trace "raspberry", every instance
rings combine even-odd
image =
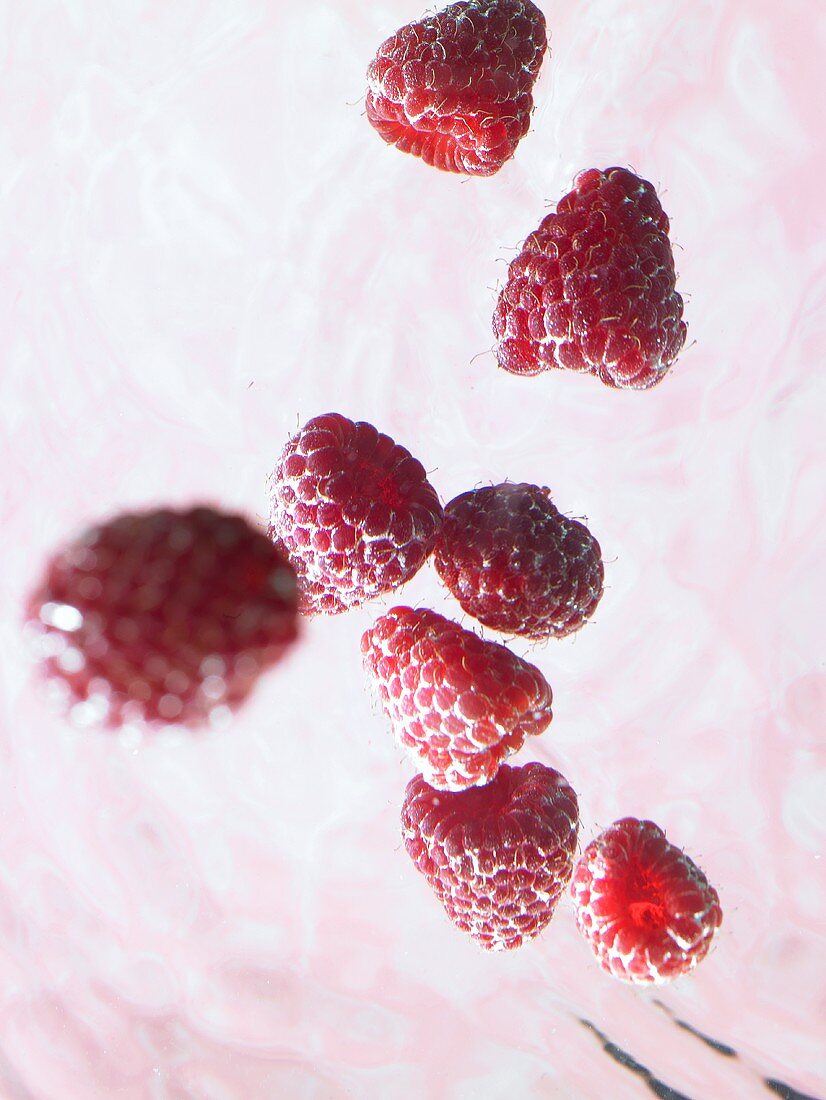
[[[575,793],[560,773],[537,762],[520,767],[502,766],[494,780],[487,786],[457,793],[439,793],[418,774],[408,784],[401,814],[403,837],[408,854],[435,892],[452,922],[488,950],[514,949],[536,936],[547,926],[571,874],[578,829],[578,805]]]
[[[571,191],[528,237],[520,254],[510,265],[506,284],[499,297],[493,320],[499,366],[514,374],[533,375],[555,368],[592,373],[611,388],[648,389],[661,381],[681,350],[686,336],[682,299],[676,291],[674,261],[668,234],[670,225],[652,185],[627,170],[615,167],[602,171],[592,169],[579,174]]]
[[[305,614],[338,613],[400,586],[419,570],[431,552],[442,521],[442,508],[436,493],[427,480],[424,468],[407,450],[366,422],[354,423],[340,414],[333,413],[313,418],[286,443],[270,481],[270,537],[286,551],[297,572],[302,592],[300,608]]]
[[[513,154],[528,130],[533,106],[532,89],[547,46],[545,18],[531,0],[462,0],[438,13],[406,25],[382,44],[368,69],[367,118],[385,141],[441,170],[480,176],[494,175]]]
[[[604,574],[599,545],[583,524],[562,515],[552,503],[550,490],[533,485],[506,483],[465,492],[446,505],[444,523],[434,551],[434,565],[441,579],[466,612],[489,628],[535,639],[564,636],[578,630],[595,609],[601,597]]]
[[[541,734],[551,722],[552,691],[541,672],[502,645],[484,640],[432,611],[395,607],[362,636],[361,648],[365,666],[399,743],[406,748],[432,787],[455,791],[487,783],[495,776],[504,758],[520,749],[526,736]]]
[[[122,515],[93,529],[55,554],[27,606],[27,629],[53,691],[79,725],[99,724],[113,729],[127,723],[154,729],[171,723],[194,727],[211,719],[214,724],[248,694],[261,670],[277,662],[297,636],[297,582],[291,566],[264,534],[253,529],[243,518],[200,506],[186,511],[158,510]]]
[[[589,844],[576,866],[570,887],[576,908],[576,924],[588,941],[603,969],[617,978],[640,984],[663,983],[693,969],[708,953],[714,933],[723,920],[718,895],[701,870],[680,849],[668,842],[663,831],[651,821],[625,818],[614,823]]]

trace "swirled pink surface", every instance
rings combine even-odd
[[[824,232],[821,77],[824,12],[817,3],[547,2],[553,56],[540,73],[532,128],[513,161],[492,179],[449,178],[382,144],[363,117],[364,71],[378,43],[421,10],[402,1],[295,4],[249,0],[30,1],[0,12],[0,387],[3,565],[0,575],[0,1096],[5,1100],[289,1100],[645,1097],[660,1082],[690,1098],[783,1096],[776,1083],[824,1095],[824,884],[826,676],[822,653]],[[19,609],[49,550],[89,522],[138,505],[207,500],[263,518],[266,477],[285,439],[305,419],[329,409],[372,422],[416,453],[445,500],[481,482],[530,481],[550,486],[560,510],[587,518],[606,555],[606,594],[591,624],[567,640],[516,650],[541,667],[554,688],[554,726],[517,756],[557,766],[580,795],[583,842],[620,815],[650,817],[693,856],[718,889],[725,916],[715,947],[693,976],[654,993],[615,984],[596,968],[565,904],[538,941],[509,955],[487,955],[453,929],[401,848],[398,813],[410,768],[363,689],[357,638],[390,601],[308,626],[302,646],[264,682],[228,730],[142,740],[75,730],[44,709],[20,644]],[[509,258],[581,168],[625,164],[656,184],[671,220],[690,341],[667,380],[651,393],[619,393],[562,371],[524,380],[495,369],[489,320]],[[404,589],[403,601],[457,614],[429,568]]]

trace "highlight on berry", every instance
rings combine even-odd
[[[552,689],[540,670],[497,642],[487,641],[431,610],[395,606],[364,633],[361,645],[364,667],[396,739],[432,787],[452,792],[489,783],[496,775],[503,760],[520,749],[526,738],[544,733],[552,719]]]
[[[533,87],[547,49],[546,21],[541,11],[529,0],[460,0],[441,11],[405,25],[381,44],[367,71],[366,116],[383,141],[443,171],[473,176],[492,176],[512,157],[529,129],[533,106]]]
[[[627,817],[616,822],[589,843],[576,865],[570,886],[577,926],[603,970],[616,978],[639,985],[661,984],[693,970],[707,955],[723,919],[718,894],[699,867],[679,848],[669,842],[662,829],[651,821]]]
[[[514,950],[536,938],[548,926],[571,875],[580,821],[576,794],[560,773],[536,761],[520,767],[503,765],[489,784],[457,793],[435,791],[419,774],[408,783],[401,813],[402,836],[409,857],[431,887],[452,923],[488,951]]]
[[[579,174],[572,189],[526,238],[520,252],[509,266],[506,282],[498,297],[492,324],[497,362],[502,369],[518,375],[530,376],[557,369],[593,375],[609,388],[643,390],[658,385],[672,367],[686,339],[682,296],[677,292],[674,259],[669,236],[669,223],[652,184],[626,169],[615,167],[604,170],[590,169]]]
[[[24,630],[50,701],[76,725],[154,730],[175,726],[223,726],[250,692],[262,672],[280,662],[299,636],[298,591],[295,573],[283,554],[243,517],[203,506],[178,511],[164,508],[115,516],[64,545],[51,559],[26,605]]]
[[[400,587],[420,570],[431,553],[443,519],[442,505],[421,464],[407,449],[366,421],[355,422],[336,412],[314,417],[287,441],[269,479],[269,535],[296,569],[300,587],[300,609],[305,615],[338,614]]]
[[[461,494],[446,505],[443,525],[434,550],[434,566],[441,580],[464,610],[485,626],[506,634],[540,640],[565,637],[579,630],[594,613],[603,593],[604,571],[600,546],[583,522],[564,516],[553,503],[549,488],[510,482],[474,489]]]

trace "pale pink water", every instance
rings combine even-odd
[[[534,124],[513,162],[489,181],[446,177],[382,145],[362,116],[365,67],[379,40],[421,11],[403,0],[309,4],[259,0],[11,0],[0,7],[0,176],[2,493],[0,827],[0,1094],[4,1100],[136,1100],[628,1098],[653,1095],[644,1078],[610,1059],[582,1017],[678,1093],[697,1098],[771,1097],[764,1076],[816,1095],[826,1093],[824,887],[826,673],[823,664],[824,341],[826,334],[821,78],[826,12],[813,2],[610,0],[545,4],[554,52],[537,85]],[[653,995],[619,986],[596,970],[566,905],[534,946],[489,957],[451,928],[399,845],[398,808],[410,769],[364,692],[356,640],[382,605],[309,627],[303,647],[260,690],[230,731],[142,743],[75,731],[49,715],[31,686],[18,632],[19,605],[47,550],[89,521],[139,503],[206,499],[263,516],[265,478],[286,435],[309,416],[332,409],[374,422],[420,456],[445,500],[476,483],[510,478],[550,485],[562,510],[587,517],[606,554],[608,590],[593,623],[575,637],[529,653],[554,685],[556,721],[521,755],[558,765],[581,796],[584,840],[622,813],[654,817],[717,884],[726,916],[715,950],[693,977]],[[660,389],[626,395],[564,373],[520,381],[494,369],[489,324],[497,285],[516,246],[583,167],[628,164],[657,185],[671,221],[691,343]],[[428,569],[402,595],[455,615]],[[675,1024],[655,1002],[741,1055],[727,1058]]]

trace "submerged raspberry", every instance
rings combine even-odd
[[[510,264],[507,281],[498,299],[493,321],[497,360],[502,368],[516,374],[533,375],[555,368],[591,373],[611,388],[648,389],[662,380],[679,353],[686,339],[682,298],[678,293],[667,219],[652,185],[624,168],[602,170],[591,169],[578,175],[573,189],[528,237],[519,255]]]
[[[455,791],[489,782],[496,774],[504,758],[520,749],[526,736],[541,734],[551,722],[552,691],[541,672],[500,644],[488,642],[430,610],[397,607],[377,620],[361,639],[364,664],[399,743],[405,747],[430,784],[439,789]]]
[[[423,159],[426,163],[446,171],[482,176],[494,175],[513,154],[519,142],[528,131],[533,104],[532,89],[547,46],[544,16],[530,0],[461,0],[438,13],[406,25],[383,43],[368,69],[367,118],[386,142]]]
[[[465,492],[446,505],[444,523],[433,554],[437,573],[465,611],[486,626],[506,633],[540,639],[565,636],[577,630],[593,613],[602,595],[604,574],[599,545],[583,524],[562,515],[552,503],[550,490],[533,485],[506,483]]]
[[[638,984],[662,983],[693,969],[706,955],[722,918],[718,895],[701,870],[680,849],[668,842],[662,830],[651,821],[625,818],[614,823],[587,846],[575,869],[570,889],[576,906],[576,924],[590,945],[601,967],[614,977]]]
[[[427,480],[424,468],[407,450],[366,422],[353,422],[335,412],[312,419],[286,443],[270,481],[270,537],[286,551],[300,578],[303,613],[338,613],[400,586],[419,570],[431,552],[442,521],[442,509],[437,494]]]
[[[494,780],[486,786],[458,793],[438,792],[417,775],[408,785],[402,809],[402,834],[408,854],[435,892],[452,922],[488,950],[514,949],[536,936],[547,926],[571,874],[579,824],[577,797],[561,774],[537,762],[522,767],[502,766]]]
[[[63,548],[51,561],[40,584],[28,603],[26,627],[53,691],[77,724],[100,724],[113,728],[127,723],[154,728],[175,723],[194,727],[235,707],[247,695],[261,671],[277,662],[297,636],[297,587],[295,574],[284,556],[242,518],[201,506],[185,511],[160,510],[118,516]]]

